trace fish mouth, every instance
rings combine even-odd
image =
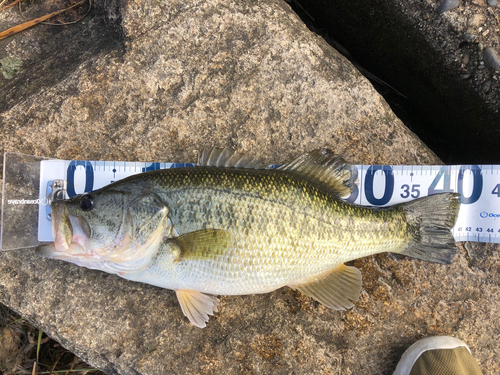
[[[164,209],[159,212],[160,222],[158,226],[148,238],[140,243],[132,237],[133,228],[132,217],[124,214],[123,222],[115,237],[107,243],[97,243],[90,237],[93,233],[86,219],[81,216],[72,215],[68,209],[67,202],[52,202],[51,207],[52,231],[54,242],[36,247],[36,253],[42,257],[67,261],[87,268],[100,270],[110,273],[117,273],[122,275],[138,273],[147,268],[156,255],[165,234],[171,230],[170,221],[167,216],[168,210]]]
[[[91,256],[88,251],[88,243],[91,233],[91,229],[84,217],[71,215],[65,202],[53,202],[51,205],[51,216],[52,226],[51,226],[54,242],[46,245],[42,245],[37,248],[37,253],[44,257],[56,259],[69,260],[75,257],[82,258]]]

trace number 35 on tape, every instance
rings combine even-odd
[[[388,206],[426,196],[446,192],[459,192],[462,204],[457,222],[453,230],[455,241],[471,241],[500,243],[500,165],[415,166],[377,165],[356,165],[358,172],[357,188],[346,200],[353,203],[368,206]],[[137,173],[158,169],[194,166],[194,164],[176,163],[150,163],[83,161],[59,161],[42,161],[40,188],[44,190],[49,180],[66,179],[67,193],[69,197],[78,194],[95,190],[115,181]],[[39,227],[47,227],[50,234],[50,222]],[[46,220],[45,215],[41,214],[39,220]]]

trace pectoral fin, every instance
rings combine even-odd
[[[207,295],[196,291],[188,290],[176,290],[176,294],[182,310],[184,314],[190,321],[194,325],[200,328],[204,328],[209,319],[208,315],[213,315],[213,313],[218,311],[217,306],[219,303],[218,299],[214,296]]]
[[[169,239],[166,241],[174,248],[175,262],[187,259],[195,260],[208,259],[213,259],[226,253],[231,244],[231,236],[228,231],[216,229],[205,229],[184,234],[178,237]]]
[[[288,285],[291,287],[300,291],[306,295],[313,298],[322,304],[330,308],[337,310],[345,310],[354,306],[353,301],[358,301],[361,289],[362,280],[361,273],[357,268],[341,264],[327,273],[324,277],[315,279],[299,285]]]

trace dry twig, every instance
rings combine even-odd
[[[5,31],[0,33],[0,40],[16,34],[38,24],[47,20],[55,16],[73,8],[82,4],[88,0],[81,0],[81,1],[67,8],[53,12],[44,16],[34,19],[13,27]],[[10,6],[14,4],[14,3],[8,5]],[[20,0],[16,0],[16,2],[18,1]],[[1,8],[3,9],[7,7]]]

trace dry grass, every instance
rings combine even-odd
[[[0,304],[0,375],[11,375],[72,374],[83,374],[102,375],[104,373],[86,364],[75,355],[65,349],[59,344],[28,323],[28,322],[6,307]]]

